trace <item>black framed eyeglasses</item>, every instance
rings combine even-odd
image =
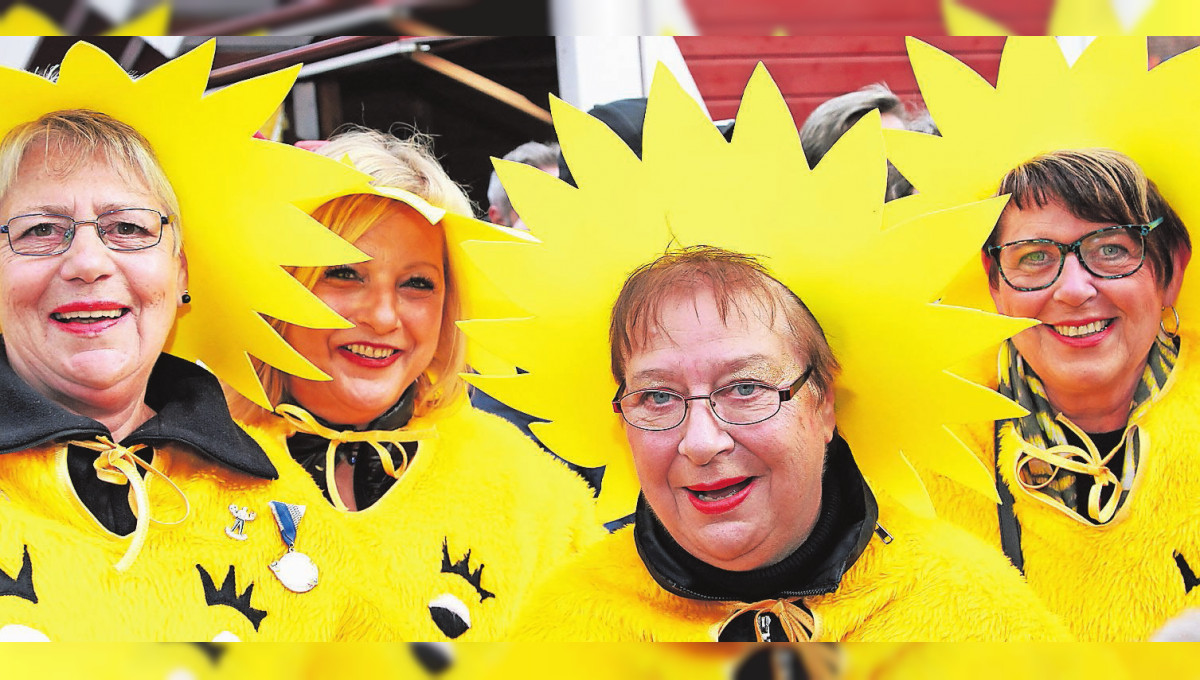
[[[780,412],[782,403],[791,399],[810,377],[814,367],[810,365],[796,380],[784,388],[757,381],[739,381],[721,387],[706,395],[686,396],[663,388],[651,388],[640,390],[621,396],[625,384],[621,384],[612,402],[614,412],[619,413],[627,423],[639,429],[651,431],[669,430],[681,424],[685,419],[689,402],[707,400],[716,418],[732,425],[752,425],[766,420]]]
[[[79,225],[92,224],[95,228],[102,243],[111,250],[121,252],[142,250],[155,246],[161,241],[164,228],[170,223],[170,217],[150,208],[123,208],[102,213],[93,220],[75,220],[70,216],[55,214],[39,213],[16,216],[0,227],[0,233],[6,234],[10,246],[15,253],[28,256],[50,256],[65,253],[71,246]]]
[[[1146,236],[1164,220],[1160,217],[1147,224],[1110,226],[1093,231],[1070,244],[1064,244],[1048,239],[1029,239],[987,247],[986,251],[998,266],[1003,280],[1013,289],[1024,292],[1042,290],[1054,284],[1062,273],[1066,255],[1073,253],[1087,272],[1099,278],[1116,279],[1129,276],[1137,272],[1144,265]]]

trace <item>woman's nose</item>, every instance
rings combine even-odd
[[[60,272],[64,278],[81,280],[91,282],[112,274],[115,268],[113,253],[101,240],[97,225],[93,223],[80,223],[75,226],[74,235],[67,251],[58,256],[64,258]]]
[[[711,402],[704,400],[689,401],[684,420],[679,426],[682,430],[682,437],[679,444],[679,453],[687,457],[694,465],[701,466],[706,464],[718,455],[732,449],[733,441],[726,429],[728,425],[717,418],[711,407]]]
[[[1072,253],[1067,255],[1063,263],[1063,268],[1054,290],[1054,298],[1059,301],[1072,306],[1079,306],[1096,296],[1095,277],[1082,264],[1077,255]]]
[[[395,294],[394,288],[381,286],[370,290],[365,296],[355,321],[366,325],[379,334],[386,334],[396,329],[400,324],[402,302],[399,295]]]

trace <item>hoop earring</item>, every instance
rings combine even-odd
[[[185,290],[181,297],[182,304],[188,304],[192,302],[192,298],[187,290]]]
[[[1165,318],[1160,320],[1160,329],[1163,333],[1172,338],[1177,338],[1181,324],[1181,320],[1178,312],[1175,306],[1172,305],[1161,310],[1165,313],[1169,308],[1174,318],[1171,330],[1168,330],[1165,324]]]

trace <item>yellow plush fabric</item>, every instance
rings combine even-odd
[[[888,545],[874,535],[862,556],[849,568],[836,592],[804,599],[817,621],[816,641],[1060,640],[1069,638],[1063,625],[1050,615],[999,553],[945,521],[919,519],[897,507],[881,508],[881,523],[894,538]],[[563,567],[540,587],[521,614],[513,639],[577,641],[716,641],[719,625],[737,608],[737,603],[691,600],[668,593],[653,580],[637,554],[632,528],[625,528],[589,550],[576,561]]]
[[[593,494],[581,478],[538,447],[508,422],[470,407],[464,402],[433,414],[437,436],[422,442],[409,468],[376,504],[357,512],[338,511],[322,494],[307,472],[288,454],[283,421],[266,428],[247,428],[267,452],[288,487],[304,487],[309,521],[331,528],[317,543],[305,545],[305,552],[359,590],[382,614],[381,637],[397,640],[444,640],[451,637],[434,623],[430,604],[465,608],[470,627],[455,638],[462,641],[504,640],[529,589],[554,567],[606,534],[596,517]],[[460,574],[442,572],[445,557],[452,567],[466,558],[465,573],[478,574],[476,586]]]
[[[1001,429],[1000,470],[1014,496],[1014,511],[1021,527],[1026,579],[1053,612],[1057,612],[1078,638],[1087,641],[1143,641],[1169,619],[1186,608],[1200,606],[1200,588],[1190,589],[1175,555],[1180,555],[1195,577],[1200,577],[1200,427],[1195,406],[1200,403],[1200,359],[1196,351],[1198,335],[1183,333],[1179,358],[1167,387],[1140,426],[1148,446],[1128,500],[1113,522],[1102,526],[1086,525],[1032,497],[1012,481],[1015,452],[1010,424]],[[940,515],[965,527],[999,548],[1000,536],[995,503],[944,479],[935,479],[929,488]],[[977,450],[985,466],[995,465],[994,428],[987,426],[972,431],[964,440]]]
[[[302,595],[286,590],[267,566],[287,551],[266,505],[269,500],[296,501],[286,482],[253,478],[202,458],[184,447],[172,445],[156,449],[152,463],[178,486],[191,504],[187,519],[179,525],[151,524],[145,545],[125,573],[114,568],[131,541],[111,533],[86,511],[70,484],[65,465],[66,445],[54,444],[0,457],[0,580],[18,577],[28,550],[37,602],[13,595],[0,596],[0,640],[16,631],[31,629],[55,641],[178,640],[209,641],[223,632],[244,640],[331,640],[369,636],[376,614],[354,591],[323,570],[321,584]],[[171,522],[184,516],[182,499],[162,478],[146,475],[152,518]],[[218,591],[233,567],[232,601],[243,596],[249,609],[265,612],[257,631],[250,618],[231,605],[207,603],[198,565],[208,573]],[[245,525],[246,541],[231,540],[224,531],[234,523],[228,505],[247,506],[259,516]],[[336,539],[322,534],[332,529],[306,520],[301,523],[297,549]]]

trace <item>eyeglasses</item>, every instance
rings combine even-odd
[[[685,396],[670,390],[655,388],[640,390],[621,396],[625,384],[619,387],[612,403],[614,412],[619,413],[627,423],[642,430],[655,431],[669,430],[681,424],[685,418],[689,403],[698,400],[707,400],[716,417],[730,425],[748,425],[765,421],[779,412],[782,403],[791,399],[809,378],[813,369],[811,365],[797,380],[784,388],[756,381],[740,381],[721,387],[707,395]]]
[[[76,221],[71,216],[38,213],[14,217],[0,227],[0,233],[7,234],[10,247],[17,254],[31,256],[50,256],[64,253],[70,248],[79,225],[89,224],[94,225],[101,242],[112,251],[135,251],[153,247],[161,241],[163,228],[170,223],[170,218],[155,210],[146,208],[126,208],[102,213],[93,220]]]
[[[1094,276],[1105,279],[1123,278],[1136,273],[1145,261],[1145,236],[1164,221],[1161,217],[1145,225],[1123,225],[1106,227],[1089,233],[1072,243],[1066,244],[1047,239],[1022,240],[985,248],[987,252],[998,265],[1003,279],[1013,289],[1024,292],[1042,290],[1054,284],[1061,274],[1067,254],[1074,253],[1084,269]]]

